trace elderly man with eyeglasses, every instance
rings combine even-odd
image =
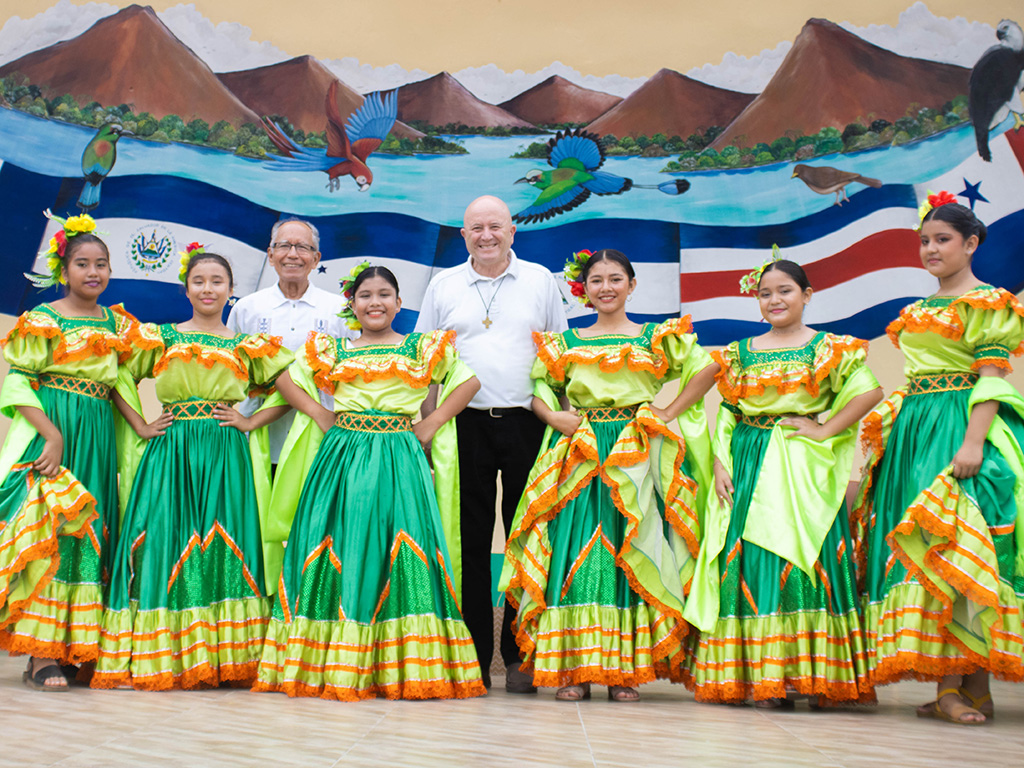
[[[285,347],[293,351],[300,350],[310,331],[323,332],[335,337],[352,335],[338,315],[344,304],[342,296],[318,288],[310,283],[309,276],[320,260],[319,233],[312,223],[294,218],[278,221],[271,230],[271,245],[267,248],[268,261],[278,274],[278,281],[273,285],[244,297],[235,304],[227,320],[227,327],[238,333],[266,333],[281,337]],[[271,461],[276,463],[295,414],[291,413],[270,425],[269,430]],[[250,400],[243,406],[242,411],[254,410],[256,404]]]

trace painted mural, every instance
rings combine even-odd
[[[689,312],[704,344],[720,344],[757,332],[757,304],[740,294],[738,280],[776,244],[784,256],[804,264],[817,291],[807,321],[825,330],[876,338],[901,306],[931,291],[933,283],[917,257],[917,205],[927,190],[950,189],[989,225],[989,237],[975,264],[979,277],[1018,293],[1024,286],[1024,76],[1024,35],[1017,20],[995,20],[961,63],[912,57],[863,39],[836,21],[810,18],[793,39],[758,93],[732,91],[665,68],[618,96],[554,75],[497,103],[486,102],[448,72],[360,94],[323,63],[308,55],[240,71],[215,71],[148,7],[129,6],[0,65],[0,204],[12,224],[0,262],[0,311],[14,315],[48,298],[22,280],[51,234],[42,212],[93,214],[111,247],[115,275],[103,300],[123,303],[144,320],[166,322],[188,314],[177,278],[177,250],[195,240],[233,260],[239,296],[274,282],[264,252],[272,222],[293,215],[313,220],[321,231],[323,259],[313,281],[331,291],[354,263],[366,259],[392,267],[401,280],[405,305],[395,328],[410,330],[430,274],[466,259],[459,231],[464,206],[477,194],[496,194],[508,202],[517,223],[516,252],[559,273],[567,256],[582,248],[618,247],[632,257],[638,271],[637,319],[650,321]],[[564,290],[570,321],[585,312]]]

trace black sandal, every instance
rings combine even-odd
[[[29,688],[37,691],[50,692],[67,692],[69,689],[65,675],[59,666],[53,662],[49,664],[32,674],[32,659],[30,659],[27,670],[23,673],[23,683]],[[64,685],[46,685],[46,680],[59,677],[64,680]]]

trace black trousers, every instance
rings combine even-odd
[[[481,410],[468,408],[456,417],[461,490],[462,586],[463,617],[471,634],[481,666],[486,672],[493,654],[493,626],[491,548],[495,519],[497,476],[501,471],[502,485],[501,513],[506,540],[509,534],[516,509],[543,438],[544,425],[530,410],[522,408]],[[506,666],[520,662],[519,651],[511,630],[514,611],[510,609],[505,612],[500,638],[500,652]]]

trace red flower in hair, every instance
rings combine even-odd
[[[958,202],[956,196],[946,191],[941,191],[939,194],[933,194],[928,196],[928,201],[932,208],[938,207],[946,204]]]
[[[53,236],[57,244],[57,252],[59,256],[63,258],[68,240],[63,229],[56,232]]]
[[[579,281],[568,281],[572,295],[575,297],[580,297],[584,296],[586,292],[583,284]]]
[[[203,245],[197,242],[192,242],[186,246],[186,253],[191,254],[191,253],[204,247]]]

